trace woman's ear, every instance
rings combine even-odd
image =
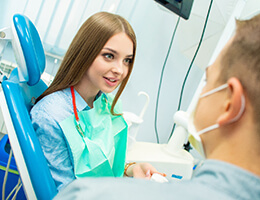
[[[237,120],[242,114],[241,112],[245,111],[244,110],[244,100],[243,89],[242,85],[238,79],[234,77],[233,77],[228,80],[229,97],[228,95],[227,100],[226,102],[225,100],[225,106],[224,104],[225,110],[225,111],[218,119],[218,121],[217,121],[220,126],[223,125],[230,123]]]

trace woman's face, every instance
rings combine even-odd
[[[118,85],[122,82],[127,75],[129,70],[129,66],[133,59],[133,42],[125,33],[121,32],[121,33],[116,34],[109,39],[90,67],[89,69],[83,77],[84,80],[82,80],[86,86],[86,89],[96,93],[101,90],[106,93],[109,93],[116,89]]]

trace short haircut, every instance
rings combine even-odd
[[[260,96],[260,32],[260,14],[259,14],[248,20],[236,20],[236,31],[234,36],[230,44],[224,52],[222,58],[221,63],[221,67],[219,80],[222,82],[226,82],[229,78],[234,77],[239,79],[243,87],[244,91],[248,98],[254,109],[254,123],[259,124],[258,120],[260,119],[260,100],[258,99]],[[258,132],[260,130],[260,125],[257,125]]]

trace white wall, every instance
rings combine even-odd
[[[77,30],[84,20],[97,11],[104,10],[120,14],[128,20],[132,25],[136,33],[138,42],[136,62],[129,82],[121,98],[124,106],[124,110],[139,114],[144,104],[144,98],[136,96],[140,90],[148,93],[150,97],[150,104],[147,111],[144,116],[144,121],[141,125],[137,138],[140,141],[145,141],[156,142],[154,126],[155,114],[155,107],[161,71],[164,62],[171,38],[178,17],[173,13],[161,7],[153,0],[83,0],[64,0],[60,1],[56,0],[22,0],[18,1],[12,0],[2,0],[0,8],[1,15],[0,22],[0,27],[10,26],[10,21],[14,13],[22,13],[27,15],[35,24],[43,41],[45,50],[51,54],[55,54],[57,58],[62,57]],[[175,37],[165,70],[161,89],[158,113],[158,130],[161,144],[166,142],[170,134],[173,125],[172,121],[173,115],[177,108],[181,86],[186,72],[197,47],[201,34],[210,0],[194,0],[194,4],[192,9],[192,13],[188,21],[181,19]],[[186,84],[183,97],[182,109],[186,110],[201,78],[203,70],[208,63],[225,26],[238,0],[214,0],[203,42]],[[259,10],[260,6],[260,0],[248,0],[243,16],[247,16]],[[55,75],[60,62],[58,58],[54,64],[54,58],[47,56],[47,61],[46,72]],[[8,50],[3,59],[14,60],[13,55]]]

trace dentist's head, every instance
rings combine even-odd
[[[241,21],[237,21],[237,28],[235,34],[225,46],[213,64],[206,69],[206,83],[198,100],[196,108],[192,114],[189,127],[191,135],[189,139],[192,145],[203,155],[211,159],[217,159],[231,162],[247,169],[252,168],[247,161],[254,160],[260,164],[260,126],[259,122],[260,114],[260,100],[259,102],[260,93],[260,14],[250,20]]]

